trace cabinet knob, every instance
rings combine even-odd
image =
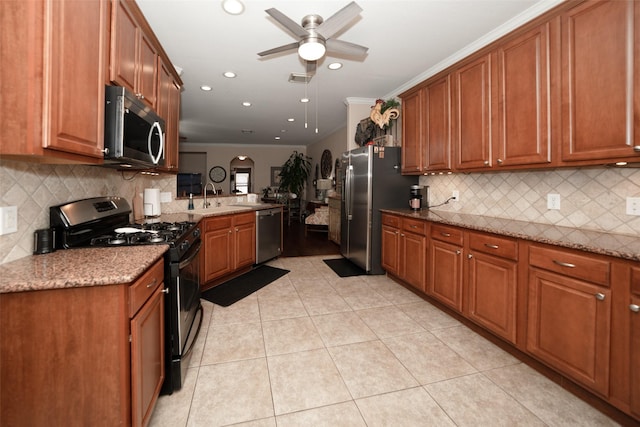
[[[167,294],[169,293],[169,288],[165,288],[160,292]]]
[[[232,234],[232,230],[230,230],[229,229],[228,234]]]
[[[633,148],[634,152],[639,153],[640,153],[640,146],[634,146]]]
[[[456,255],[460,255],[461,253],[461,251],[460,250],[456,250]]]
[[[640,306],[636,304],[630,304],[629,307],[629,309],[633,312],[637,313],[640,312]]]
[[[484,163],[485,166],[487,166],[491,163],[487,160],[485,160]]]
[[[109,148],[105,148],[102,150],[101,151],[104,155],[108,155],[109,153]]]
[[[500,164],[504,163],[503,162],[503,160],[501,159],[497,159],[497,163]]]
[[[595,296],[597,300],[602,301],[605,299],[605,295],[602,293],[596,293]]]
[[[403,233],[401,233],[400,236],[403,237],[406,235]]]
[[[472,259],[473,257],[473,255],[472,254],[468,254],[467,257],[468,259]]]

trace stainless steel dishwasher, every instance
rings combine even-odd
[[[282,253],[282,208],[274,208],[256,211],[256,264],[262,263],[278,256]]]

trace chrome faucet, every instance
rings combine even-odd
[[[204,193],[203,198],[204,196],[203,207],[203,208],[207,208],[211,205],[210,204],[207,200],[207,188],[210,184],[212,188],[214,193],[216,196],[216,201],[217,199],[217,191],[214,184],[212,182],[208,182],[205,186],[203,191]]]

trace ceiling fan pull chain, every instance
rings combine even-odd
[[[304,99],[307,100],[304,104],[305,122],[305,129],[309,128],[308,127],[308,113],[307,115],[308,109],[307,110],[308,100],[308,88],[309,76],[307,75],[305,79],[305,92]]]
[[[315,119],[316,123],[315,132],[317,135],[318,131],[318,119],[319,99],[319,88],[318,90],[319,84],[319,74],[317,71],[315,76],[316,78],[316,98]]]

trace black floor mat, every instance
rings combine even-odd
[[[265,265],[261,265],[253,270],[240,276],[223,283],[202,293],[201,297],[209,301],[221,306],[227,307],[251,294],[288,273],[290,270],[281,269]]]
[[[366,275],[366,271],[361,268],[345,258],[340,258],[338,259],[327,259],[323,260],[338,276],[343,277],[348,277],[362,275]]]

